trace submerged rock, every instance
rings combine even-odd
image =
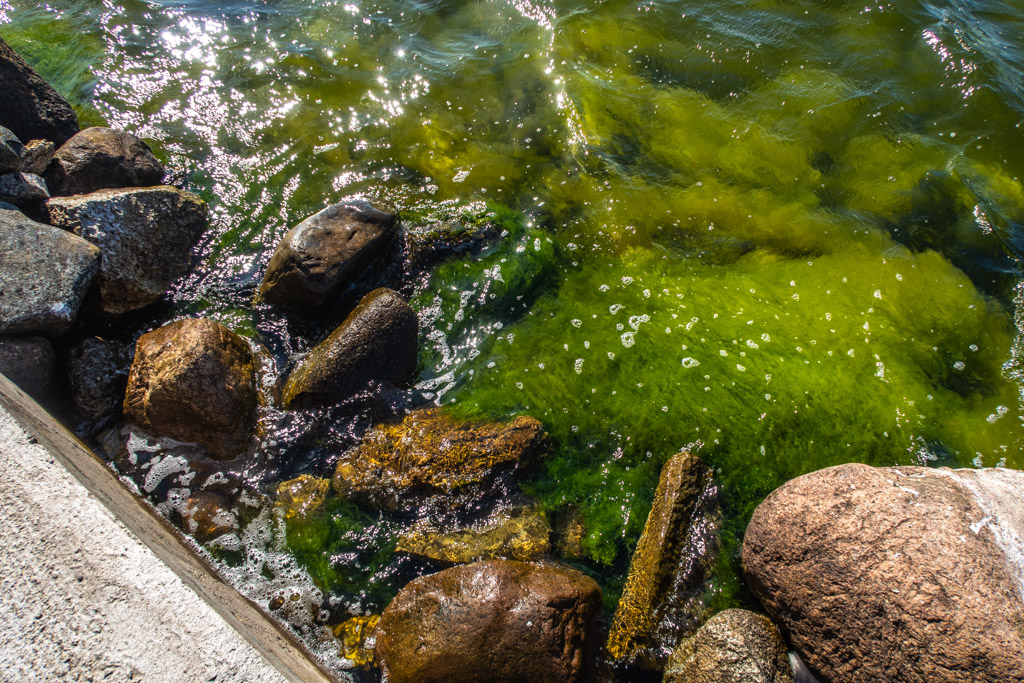
[[[22,170],[23,166],[23,158],[25,154],[25,148],[19,138],[11,131],[7,127],[0,126],[0,174],[12,173]]]
[[[326,406],[338,403],[364,389],[372,381],[396,383],[409,380],[416,371],[418,343],[418,319],[412,308],[394,291],[382,287],[367,294],[347,318],[322,342],[307,355],[289,377],[283,391],[283,399],[286,409],[302,409]]]
[[[304,518],[317,512],[322,509],[328,492],[330,488],[330,480],[303,474],[294,479],[282,482],[277,486],[277,506],[284,514],[286,520],[297,518]]]
[[[105,340],[98,337],[90,337],[82,340],[68,353],[67,362],[68,379],[71,397],[78,416],[87,421],[100,423],[118,413],[124,398],[129,364],[127,349],[123,343],[115,340]]]
[[[19,337],[15,338],[0,338],[0,372],[27,393],[37,399],[44,396],[50,388],[54,376],[55,358],[53,347],[47,339],[40,337]]]
[[[0,175],[0,201],[9,202],[17,206],[22,206],[46,200],[50,197],[45,181],[40,176],[29,173],[17,172]]]
[[[551,529],[543,514],[535,509],[521,508],[510,512],[496,513],[481,523],[462,529],[438,531],[427,525],[419,525],[401,534],[395,551],[419,556],[446,563],[466,563],[480,560],[501,559],[529,561],[538,559],[549,551]]]
[[[672,653],[664,673],[663,683],[794,683],[787,650],[777,627],[766,616],[740,609],[730,609],[719,613],[710,619],[692,636],[683,641]]]
[[[61,145],[79,131],[77,116],[67,101],[48,84],[0,38],[0,83],[3,87],[3,95],[0,99],[0,124],[11,130],[22,140],[45,139]]]
[[[756,509],[745,533],[742,561],[750,586],[816,677],[836,681],[1024,681],[1024,563],[1024,472],[1005,469],[961,470],[909,467],[879,468],[850,463],[800,476],[771,493]]]
[[[221,536],[238,530],[239,526],[236,517],[230,510],[226,501],[221,495],[208,491],[200,491],[189,497],[185,502],[181,511],[183,529],[201,543],[206,543]]]
[[[103,127],[92,127],[79,132],[57,150],[46,172],[46,179],[52,194],[58,196],[85,194],[108,188],[147,187],[161,184],[164,174],[164,168],[154,156],[147,144],[135,136],[125,132]]]
[[[102,253],[99,275],[99,306],[105,314],[119,314],[141,308],[156,301],[189,266],[192,247],[205,228],[207,220],[207,204],[194,194],[168,186],[122,190],[102,190],[88,195],[53,198],[46,202],[47,219],[54,226],[73,232],[99,247]]]
[[[198,444],[216,459],[228,459],[244,451],[248,445],[256,402],[255,361],[251,350],[243,339],[218,323],[203,318],[177,321],[141,336],[137,341],[134,361],[130,370],[124,406],[125,417],[153,435]]]
[[[700,622],[704,606],[699,588],[705,579],[717,552],[718,510],[712,472],[696,456],[682,451],[668,460],[662,470],[651,510],[631,561],[623,593],[613,618],[607,645],[608,652],[614,658],[656,668],[665,659],[678,638],[677,630],[694,629]],[[659,638],[660,630],[667,630],[664,638]]]
[[[497,560],[459,566],[415,580],[402,589],[383,613],[375,633],[375,651],[384,679],[394,683],[449,683],[453,681],[580,681],[590,677],[595,645],[595,619],[601,607],[600,590],[595,582],[574,569],[552,564],[536,564]]]
[[[335,204],[306,219],[288,231],[274,252],[260,289],[260,296],[266,302],[305,316],[312,316],[345,289],[372,259],[378,255],[395,230],[396,215],[376,209],[365,200]]]
[[[349,661],[354,667],[364,667],[372,665],[374,661],[374,653],[371,645],[368,641],[380,620],[379,615],[353,617],[333,628],[334,635],[341,641],[340,656]]]
[[[447,496],[468,491],[483,492],[491,489],[496,478],[516,470],[523,470],[535,464],[547,446],[547,436],[540,422],[529,416],[518,416],[510,424],[459,422],[437,408],[411,412],[401,423],[381,426],[370,432],[359,446],[344,453],[337,464],[332,486],[343,495],[351,495],[387,509],[406,507],[411,501],[439,494]]]
[[[58,337],[69,329],[77,316],[82,301],[99,265],[100,251],[93,245],[79,237],[54,227],[31,221],[11,205],[0,204],[0,316],[0,334],[35,333]]]

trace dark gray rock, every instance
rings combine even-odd
[[[99,249],[82,238],[54,227],[32,221],[8,204],[0,204],[0,335],[43,333],[48,336],[58,336],[70,328],[77,315],[84,296],[98,269],[100,257]]]
[[[663,678],[663,683],[794,683],[786,646],[777,627],[766,616],[740,609],[730,609],[717,614],[710,619],[692,636],[683,641],[673,652],[668,661]]]
[[[367,294],[348,317],[322,342],[307,355],[289,377],[283,392],[284,405],[294,410],[336,404],[364,389],[370,381],[397,383],[410,379],[416,370],[418,343],[418,321],[415,311],[395,292],[383,287]]]
[[[107,188],[148,187],[161,184],[164,174],[164,168],[154,156],[147,144],[132,134],[104,127],[93,127],[81,131],[59,148],[47,170],[45,176],[53,196],[62,196],[84,194]]]
[[[0,126],[0,174],[5,174],[22,170],[22,162],[25,152],[25,148],[15,134],[7,128]]]
[[[0,372],[26,392],[37,399],[46,395],[51,385],[54,373],[55,357],[53,347],[47,339],[40,337],[18,337],[14,338],[0,338]]]
[[[273,254],[260,289],[262,300],[303,316],[313,316],[328,302],[334,299],[380,252],[395,230],[396,218],[394,214],[380,211],[364,200],[333,205],[308,218],[288,231]]]
[[[34,174],[19,172],[5,174],[0,176],[0,201],[8,202],[17,206],[22,206],[43,201],[50,197],[46,184],[42,177]]]
[[[127,349],[123,343],[115,340],[105,340],[98,337],[90,337],[82,340],[68,353],[67,362],[68,381],[72,400],[79,417],[90,422],[99,423],[118,413],[124,398],[129,363]]]
[[[207,205],[194,194],[168,186],[150,188],[98,191],[89,195],[53,198],[46,202],[45,210],[52,225],[73,232],[99,247],[102,255],[98,279],[100,309],[106,314],[119,314],[144,307],[160,298],[177,278],[184,274],[190,263],[191,249],[207,224]]]
[[[45,81],[0,38],[0,91],[3,95],[0,99],[0,124],[8,128],[22,140],[46,139],[61,145],[79,131],[77,115],[65,99]]]
[[[55,146],[53,142],[45,140],[34,140],[27,143],[24,148],[21,170],[26,173],[34,174],[40,176],[44,174],[55,153]]]

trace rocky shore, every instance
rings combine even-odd
[[[1005,469],[963,470],[845,465],[799,476],[770,494],[754,512],[742,543],[742,567],[752,594],[746,608],[709,613],[713,566],[723,560],[721,493],[714,469],[693,453],[662,454],[665,464],[617,606],[609,621],[603,617],[601,587],[578,568],[583,524],[568,506],[554,515],[520,492],[519,482],[556,448],[538,418],[523,414],[508,422],[463,420],[428,403],[395,398],[417,376],[421,321],[407,300],[410,283],[422,270],[495,237],[495,230],[428,234],[403,225],[397,214],[362,200],[339,202],[299,222],[280,241],[253,296],[253,306],[294,332],[303,351],[285,359],[214,320],[186,317],[125,335],[109,335],[127,316],[157,304],[192,265],[193,249],[207,228],[207,204],[188,190],[165,185],[165,170],[145,142],[125,132],[99,127],[80,130],[73,109],[0,39],[0,82],[8,95],[0,105],[0,371],[64,415],[106,455],[118,473],[235,577],[254,578],[250,595],[329,653],[337,667],[392,681],[563,681],[661,679],[668,681],[1024,681],[1024,473]],[[280,547],[347,533],[330,511],[349,508],[387,523],[392,543],[373,559],[408,581],[393,599],[368,615],[363,598],[326,585],[329,566],[317,578],[297,571]],[[321,443],[346,444],[313,466],[295,465],[294,450],[316,451]]]

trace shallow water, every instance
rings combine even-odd
[[[841,0],[646,2],[211,2],[67,1],[54,8],[0,0],[0,34],[78,106],[86,123],[105,121],[149,138],[175,177],[210,200],[214,224],[197,253],[198,265],[170,297],[164,313],[209,316],[273,348],[283,368],[307,343],[247,303],[276,242],[296,221],[346,196],[364,195],[400,210],[408,226],[442,215],[494,215],[507,234],[481,256],[443,264],[415,288],[424,342],[415,393],[464,415],[503,418],[525,412],[543,421],[558,447],[525,489],[552,513],[576,505],[586,520],[584,569],[599,577],[612,605],[649,507],[660,465],[685,446],[716,468],[726,520],[726,547],[709,600],[718,607],[744,601],[735,559],[744,523],[759,500],[789,477],[841,462],[1023,467],[1018,257],[1024,247],[1024,6],[1019,1],[858,3]],[[323,589],[361,595],[367,609],[378,610],[398,586],[395,569],[381,570],[394,538],[391,524],[335,500],[324,525],[289,532],[291,545]]]

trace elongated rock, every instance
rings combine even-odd
[[[614,658],[656,668],[663,662],[674,645],[670,628],[668,638],[658,639],[658,632],[665,622],[676,622],[674,627],[696,629],[703,606],[693,591],[705,579],[708,563],[716,553],[718,518],[715,488],[712,481],[712,472],[696,456],[682,451],[670,459],[662,469],[652,508],[633,556],[622,597],[614,615],[607,643],[608,652]]]
[[[79,132],[57,150],[46,172],[46,178],[51,194],[55,196],[86,194],[102,189],[157,186],[163,181],[164,169],[144,141],[129,133],[104,127],[92,127]]]
[[[0,99],[0,124],[11,130],[23,141],[46,139],[60,145],[79,131],[77,116],[67,101],[48,84],[16,53],[0,38],[0,90],[4,94]]]
[[[492,559],[503,559],[530,561],[538,559],[549,550],[551,529],[542,513],[534,509],[522,508],[508,513],[496,513],[481,523],[465,528],[438,530],[423,525],[415,527],[402,534],[397,544],[396,551],[428,558],[437,561],[451,563],[462,563]]]

